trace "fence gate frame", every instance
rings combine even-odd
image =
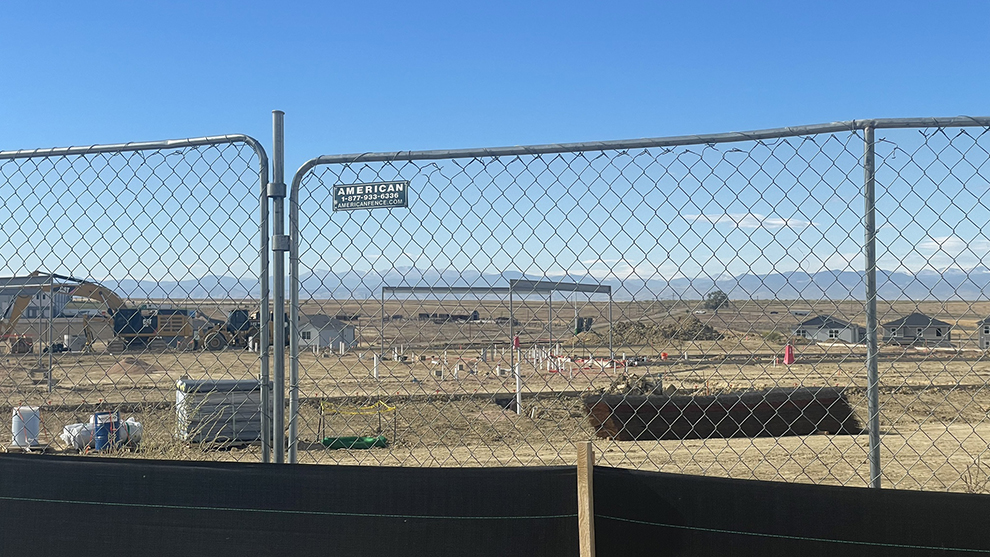
[[[253,137],[241,133],[193,138],[54,148],[0,151],[0,161],[6,161],[91,155],[128,153],[155,150],[171,150],[195,147],[242,144],[252,149],[258,159],[259,199],[259,255],[260,309],[262,316],[270,313],[269,262],[269,240],[268,233],[270,213],[268,203],[268,191],[269,161],[267,153],[261,143]],[[270,460],[272,409],[272,384],[270,377],[269,330],[267,319],[262,319],[260,326],[260,368],[262,437],[262,461],[267,464]]]
[[[295,425],[298,413],[299,321],[299,191],[302,181],[311,170],[322,165],[382,162],[436,160],[571,153],[592,151],[640,149],[755,141],[844,132],[853,133],[861,132],[865,150],[860,160],[864,173],[862,188],[864,207],[862,216],[867,325],[867,348],[866,359],[869,437],[870,487],[881,488],[881,477],[879,415],[878,336],[876,260],[875,187],[876,170],[875,155],[875,129],[888,129],[967,127],[990,127],[990,117],[947,117],[943,118],[897,118],[853,120],[811,125],[750,131],[640,139],[471,149],[380,152],[317,156],[303,163],[293,176],[289,194],[290,280],[290,414],[289,463],[296,462],[297,439]]]

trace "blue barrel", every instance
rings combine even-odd
[[[112,448],[118,446],[122,440],[118,434],[118,431],[121,425],[118,412],[103,412],[94,414],[93,419],[95,427],[94,430],[94,445],[95,451],[101,451],[107,448]]]

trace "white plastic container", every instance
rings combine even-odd
[[[95,447],[95,432],[96,426],[91,418],[90,422],[65,425],[60,436],[63,442],[68,446],[81,451]],[[121,423],[116,433],[118,442],[127,445],[135,446],[140,443],[143,432],[143,425],[132,417]]]
[[[81,352],[85,347],[86,341],[86,337],[82,335],[68,335],[64,335],[64,344],[67,350],[71,352]]]
[[[11,429],[13,438],[12,445],[19,447],[26,448],[34,447],[39,445],[38,438],[40,430],[40,407],[28,406],[19,406],[12,409],[12,424]]]

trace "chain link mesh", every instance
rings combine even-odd
[[[574,461],[574,441],[594,439],[603,465],[734,477],[863,486],[870,483],[863,243],[863,134],[862,130],[727,143],[702,143],[671,148],[609,149],[444,159],[401,154],[383,162],[346,162],[318,165],[302,177],[300,192],[301,408],[301,462],[449,466],[566,464]],[[987,441],[984,349],[990,348],[985,251],[987,141],[984,128],[931,130],[882,130],[877,145],[877,193],[881,350],[881,459],[884,482],[895,487],[966,491],[987,489]],[[409,210],[332,212],[331,186],[407,179],[411,185]],[[389,447],[366,450],[326,450],[320,442],[384,434]],[[925,319],[923,337],[888,338],[889,321]],[[547,282],[547,290],[524,292],[511,287],[517,278]],[[611,296],[571,291],[574,284],[609,286]]]
[[[990,137],[986,128],[889,130],[877,137],[877,232],[879,336],[882,340],[879,365],[880,387],[880,424],[883,437],[881,457],[884,482],[896,488],[988,492],[990,468],[987,463],[990,399],[987,383],[990,330],[985,322],[990,314],[987,249],[990,217],[986,200],[990,167]]]
[[[0,304],[4,313],[0,352],[0,394],[12,424],[11,450],[95,451],[132,457],[258,460],[258,447],[229,440],[223,427],[231,413],[257,421],[260,407],[237,400],[222,404],[188,403],[189,419],[183,428],[176,418],[177,380],[259,380],[260,354],[226,344],[216,350],[203,350],[206,335],[234,309],[257,309],[259,292],[259,156],[245,141],[189,141],[193,146],[113,150],[96,147],[46,156],[13,154],[0,161],[0,187],[8,214],[0,223]],[[219,444],[227,450],[205,450],[210,443],[190,443],[194,438]],[[118,419],[93,415],[118,412]]]
[[[300,277],[298,461],[303,462],[413,466],[553,465],[573,463],[575,441],[594,439],[603,465],[734,477],[858,486],[870,484],[863,217],[863,131],[644,148],[548,151],[435,159],[413,153],[378,161],[319,164],[302,175],[299,199]],[[40,408],[39,442],[68,451],[61,429],[113,410],[142,423],[143,443],[108,451],[131,457],[260,460],[256,442],[230,440],[223,427],[259,423],[260,405],[252,391],[215,404],[208,397],[177,404],[176,381],[258,381],[262,361],[256,347],[259,287],[258,154],[245,143],[223,141],[189,147],[7,157],[0,161],[0,186],[8,211],[0,244],[0,304],[4,313],[0,389],[15,425]],[[986,349],[990,349],[987,176],[990,151],[986,127],[877,130],[876,173],[881,472],[884,486],[986,493],[990,487]],[[332,186],[398,180],[410,181],[409,209],[333,212]],[[139,319],[132,329],[113,324],[121,306]],[[192,425],[181,420],[183,408],[213,417]]]

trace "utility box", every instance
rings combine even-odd
[[[177,435],[181,440],[194,443],[227,444],[252,443],[261,440],[261,386],[258,380],[197,380],[181,379],[176,382],[176,399]]]

